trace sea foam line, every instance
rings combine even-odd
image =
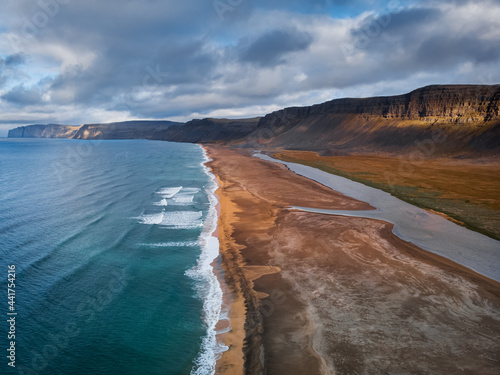
[[[198,282],[199,293],[203,300],[203,318],[207,328],[206,334],[203,338],[199,354],[195,361],[195,365],[191,371],[191,375],[201,375],[214,374],[215,370],[216,362],[220,357],[229,347],[217,342],[216,337],[217,333],[216,326],[221,318],[221,313],[223,301],[223,293],[217,277],[214,272],[212,264],[219,254],[219,239],[212,234],[216,231],[218,217],[216,208],[217,200],[215,193],[218,187],[215,177],[204,163],[211,161],[202,147],[204,154],[204,160],[201,165],[205,173],[210,177],[211,181],[210,186],[206,188],[210,204],[207,216],[204,223],[204,228],[199,238],[201,253],[196,265],[191,269],[186,271],[186,275],[192,278]]]
[[[168,206],[168,202],[166,198],[164,198],[159,202],[155,202],[154,204],[158,206]]]
[[[180,242],[174,242],[154,243],[143,243],[139,244],[140,246],[157,247],[191,247],[198,246],[198,242],[196,241],[182,241]]]
[[[174,229],[192,229],[201,227],[205,224],[201,221],[202,215],[202,211],[167,211],[163,210],[163,212],[151,214],[144,214],[137,218],[141,224],[154,225],[158,225],[165,228]]]
[[[176,195],[182,188],[182,186],[178,186],[180,187],[166,187],[161,189],[156,193],[161,195],[165,198],[170,198]]]

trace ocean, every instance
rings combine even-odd
[[[218,241],[211,235],[216,226],[216,184],[205,163],[208,159],[199,145],[142,140],[88,141],[40,139],[0,139],[0,263],[2,294],[0,309],[3,319],[0,341],[2,352],[9,354],[9,319],[14,316],[15,368],[7,366],[8,359],[2,354],[1,373],[62,375],[85,374],[115,375],[160,374],[210,374],[214,372],[215,360],[225,348],[215,340],[215,325],[221,317],[222,292],[211,264],[218,254]],[[15,266],[14,299],[7,300],[8,266]]]

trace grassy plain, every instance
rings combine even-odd
[[[321,156],[314,152],[304,151],[280,151],[272,155],[282,160],[308,165],[388,192],[402,200],[445,216],[450,220],[496,239],[500,241],[500,162],[496,160],[462,159],[443,158],[420,160],[413,160],[403,156],[399,157],[373,155]]]

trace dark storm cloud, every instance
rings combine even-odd
[[[135,51],[127,44],[116,44],[106,52],[105,56],[98,56],[90,68],[85,69],[81,66],[72,66],[68,67],[55,77],[49,88],[53,92],[52,99],[53,103],[67,104],[73,102],[95,105],[105,104],[114,109],[124,109],[123,103],[116,105],[110,99],[122,94],[130,105],[140,105],[142,101],[136,98],[138,91],[151,91],[169,87],[173,85],[181,85],[183,90],[193,90],[192,85],[202,86],[212,79],[217,61],[210,52],[204,50],[204,44],[200,41],[193,40],[184,43],[175,41],[164,41],[149,51],[147,47],[137,45]],[[73,96],[68,96],[67,92],[74,92]],[[148,113],[139,113],[143,116],[148,116]]]
[[[15,4],[20,22],[17,27],[26,27],[26,22],[31,23],[37,31],[33,36],[39,44],[57,43],[75,49],[79,54],[87,51],[96,55],[88,67],[78,63],[72,66],[65,65],[56,76],[51,77],[53,83],[44,87],[52,92],[50,96],[52,104],[67,104],[74,102],[84,105],[104,105],[110,108],[124,108],[112,99],[117,96],[134,97],[133,104],[142,104],[136,97],[137,87],[150,90],[177,85],[176,94],[184,94],[189,91],[200,93],[210,90],[209,83],[227,73],[216,69],[239,61],[250,63],[256,66],[271,68],[291,62],[287,57],[292,52],[305,52],[314,40],[310,34],[291,28],[277,28],[273,31],[263,30],[246,43],[239,43],[235,54],[231,47],[221,46],[214,50],[213,39],[227,39],[233,27],[245,25],[255,9],[317,9],[326,7],[345,6],[346,1],[282,1],[268,2],[244,0],[227,13],[228,18],[236,12],[240,12],[237,24],[227,23],[220,19],[213,2],[190,0],[181,2],[153,0],[148,2],[111,0],[106,2],[89,0],[85,2],[70,2],[66,5],[62,4],[49,15],[46,27],[41,27],[35,22],[37,14],[43,11],[36,3],[21,1]],[[5,99],[20,101],[23,95],[18,87],[14,92],[7,94]],[[276,88],[259,94],[260,98],[270,98],[281,90]],[[34,98],[31,90],[26,89],[25,97]],[[208,107],[204,105],[192,108],[199,111]],[[350,4],[362,4],[366,1],[358,1]],[[225,2],[228,4],[238,4],[238,2]],[[250,30],[254,25],[247,25]]]
[[[442,13],[440,9],[434,8],[414,8],[395,12],[391,12],[386,9],[382,14],[366,16],[359,25],[349,31],[352,37],[356,48],[368,50],[375,52],[380,51],[389,54],[391,46],[401,46],[405,42],[405,49],[409,50],[426,37],[426,28],[438,22]]]
[[[167,85],[178,84],[193,82],[202,82],[210,78],[217,63],[217,58],[210,51],[204,51],[204,42],[199,40],[195,40],[187,43],[181,43],[172,42],[162,44],[159,48],[155,60],[160,67],[160,70],[166,72],[159,75],[159,84],[163,83]]]
[[[469,35],[458,36],[446,35],[440,35],[426,40],[422,43],[416,52],[415,56],[416,60],[422,65],[428,67],[446,66],[461,61],[470,61],[476,63],[486,63],[496,61],[500,56],[500,51],[497,46]]]
[[[477,64],[490,63],[500,58],[500,52],[495,43],[485,37],[491,26],[487,24],[482,25],[480,18],[465,27],[454,27],[463,21],[448,19],[441,9],[435,8],[413,8],[391,14],[387,13],[378,17],[367,17],[360,26],[350,30],[357,51],[368,53],[376,63],[383,60],[384,64],[374,64],[374,69],[388,78],[393,78],[402,74],[408,75],[414,72],[433,72],[446,71],[466,62]]]
[[[261,36],[242,51],[240,61],[255,63],[264,66],[276,65],[285,63],[285,56],[291,52],[301,51],[307,49],[312,42],[312,38],[309,34],[291,29],[293,30],[273,30]]]
[[[15,54],[13,54],[6,57],[5,60],[5,65],[8,66],[15,66],[23,64],[25,61],[25,59],[23,55],[19,53]]]
[[[114,0],[105,2],[91,0],[84,2],[70,2],[66,5],[59,5],[58,11],[49,17],[45,27],[38,27],[35,15],[42,11],[39,6],[30,2],[22,1],[15,6],[18,16],[17,29],[21,31],[27,22],[32,23],[37,31],[30,39],[41,45],[59,45],[69,49],[74,49],[79,55],[87,53],[93,56],[90,63],[66,63],[47,88],[55,93],[51,97],[53,103],[66,104],[72,101],[82,104],[107,104],[112,97],[121,94],[128,94],[134,87],[143,85],[143,81],[150,77],[147,84],[154,87],[204,82],[211,79],[213,68],[217,63],[209,51],[205,49],[206,40],[200,40],[207,33],[203,30],[212,24],[221,24],[211,1],[201,1],[189,0],[181,2],[152,0],[147,2],[139,1],[130,1],[126,2]],[[6,98],[18,98],[21,93],[17,90]]]
[[[413,8],[392,13],[387,9],[379,15],[366,17],[360,26],[352,30],[351,33],[355,36],[366,33],[377,33],[376,29],[379,29],[385,33],[391,33],[404,32],[413,29],[417,32],[422,25],[437,21],[443,12],[439,9],[435,8]]]
[[[1,96],[1,99],[20,106],[37,104],[41,102],[41,96],[42,94],[40,89],[32,87],[33,88],[27,88],[22,85],[18,85],[13,88],[7,93]]]
[[[15,80],[19,75],[18,70],[17,72],[17,67],[25,63],[25,59],[24,55],[19,53],[15,54],[8,55],[4,58],[0,58],[0,89],[5,85],[7,81],[11,80]]]
[[[368,7],[372,9],[382,8],[387,5],[387,1],[371,0],[275,0],[271,1],[261,0],[254,0],[253,2],[260,7],[272,9],[291,9],[296,11],[309,12],[307,11],[315,12],[319,12],[327,10],[335,11],[341,8],[349,10],[354,14],[358,14],[365,10]],[[408,3],[411,1],[401,0],[400,3]]]

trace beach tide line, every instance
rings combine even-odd
[[[216,337],[218,333],[216,329],[217,323],[221,320],[221,316],[223,300],[223,294],[221,286],[212,266],[213,261],[219,256],[219,240],[214,234],[217,227],[218,216],[216,208],[217,200],[215,193],[218,187],[215,177],[205,164],[210,160],[202,147],[204,154],[204,160],[201,165],[204,171],[211,180],[210,186],[206,188],[210,204],[209,210],[203,225],[203,231],[199,238],[199,242],[201,249],[201,253],[196,265],[185,273],[186,275],[197,281],[198,292],[203,301],[203,319],[207,327],[207,331],[202,340],[201,348],[190,375],[201,375],[214,374],[217,361],[228,348],[224,344],[217,342]]]

